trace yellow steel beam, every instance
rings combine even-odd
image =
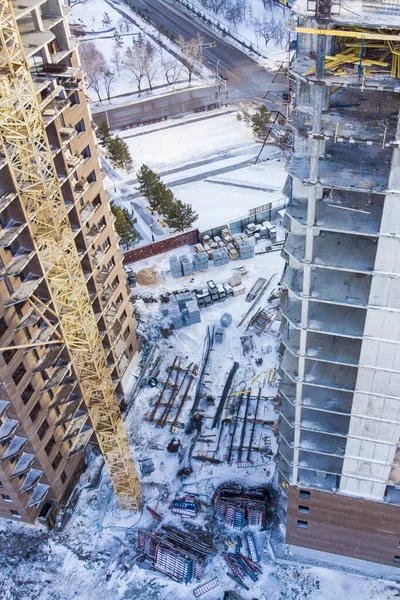
[[[383,34],[367,31],[355,31],[335,29],[319,29],[300,27],[296,27],[296,31],[299,33],[304,33],[316,35],[321,35],[339,37],[346,37],[360,39],[381,40],[396,41],[400,42],[400,34]]]
[[[61,335],[68,349],[87,409],[109,472],[121,509],[134,510],[139,509],[141,489],[118,404],[113,384],[84,277],[41,114],[12,6],[11,0],[0,0],[0,141],[6,156],[10,173],[22,207],[50,294],[52,303],[59,322]]]

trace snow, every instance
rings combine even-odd
[[[39,526],[33,528],[12,522],[0,521],[0,546],[2,550],[0,569],[0,597],[5,600],[187,600],[193,597],[192,592],[199,584],[181,585],[150,569],[148,563],[134,563],[136,528],[151,529],[155,524],[149,512],[143,509],[140,513],[121,513],[107,471],[103,468],[98,484],[96,475],[101,467],[101,459],[95,450],[88,455],[89,465],[79,481],[79,500],[64,528],[60,529],[59,523],[51,533]],[[146,504],[164,516],[164,524],[172,524],[181,529],[190,529],[194,523],[211,532],[218,551],[207,563],[202,583],[218,576],[222,584],[206,595],[207,600],[221,600],[224,590],[234,589],[246,600],[321,600],[335,600],[340,597],[356,600],[392,600],[399,595],[400,585],[382,580],[375,580],[338,570],[332,571],[316,566],[306,566],[295,563],[280,564],[273,561],[268,548],[269,532],[254,532],[263,571],[262,578],[247,592],[239,588],[225,575],[227,567],[221,554],[226,548],[225,541],[237,533],[213,520],[210,502],[216,487],[222,482],[234,479],[247,485],[264,484],[272,480],[275,464],[261,453],[254,468],[239,468],[236,463],[215,465],[192,460],[193,473],[187,478],[179,479],[175,473],[187,459],[184,454],[169,454],[165,449],[172,436],[168,427],[162,429],[144,419],[160,390],[160,385],[158,389],[143,387],[125,419],[129,438],[136,463],[151,456],[156,466],[154,473],[141,479]],[[209,391],[218,398],[232,362],[237,359],[240,365],[235,387],[243,380],[248,384],[258,371],[267,371],[278,364],[276,350],[279,343],[276,327],[255,340],[256,348],[254,357],[243,357],[240,341],[245,326],[237,327],[238,321],[250,306],[242,295],[201,311],[201,324],[177,331],[167,338],[158,336],[157,331],[162,322],[158,302],[148,302],[152,295],[156,300],[160,293],[188,287],[202,287],[210,277],[217,283],[225,281],[235,267],[244,265],[248,271],[243,280],[248,290],[260,275],[268,279],[273,276],[269,290],[260,305],[267,303],[269,292],[276,288],[283,262],[278,253],[257,256],[247,261],[230,263],[222,267],[212,267],[191,277],[174,280],[168,271],[168,253],[136,263],[135,268],[153,267],[159,278],[158,285],[134,288],[140,328],[143,335],[156,342],[156,351],[161,357],[161,379],[177,354],[186,363],[200,361],[206,325],[217,321],[223,312],[231,312],[234,321],[227,330],[225,341],[212,352],[209,368]],[[178,494],[195,493],[202,502],[202,511],[195,520],[185,521],[170,511],[168,505]],[[200,407],[205,423],[203,433],[208,430],[209,417],[215,413],[215,407],[202,402]],[[266,384],[260,376],[252,386],[255,391],[262,385],[263,394],[274,395],[277,386]],[[277,418],[272,402],[264,401],[263,417],[267,420]],[[192,438],[183,432],[177,434],[186,450]],[[193,387],[182,418],[185,423],[193,398]],[[253,362],[256,356],[263,357],[263,365],[257,368]],[[271,451],[276,453],[276,438],[271,434]],[[270,344],[272,352],[264,355],[260,349]],[[257,441],[269,428],[260,426]],[[226,447],[227,439],[222,435],[221,444]],[[193,251],[187,246],[180,253]]]
[[[128,143],[135,165],[136,173],[142,164],[146,164],[160,174],[163,182],[170,187],[178,199],[191,204],[200,217],[193,225],[201,230],[223,225],[239,217],[246,217],[250,209],[272,202],[276,204],[283,200],[282,190],[286,179],[283,153],[276,147],[266,145],[258,163],[254,163],[261,150],[260,144],[255,142],[251,129],[244,120],[238,120],[236,111],[211,111],[207,116],[182,118],[167,122],[163,126],[159,124],[134,128],[120,132],[121,137]],[[148,224],[143,222],[141,212],[146,210],[146,199],[139,197],[137,179],[116,174],[114,180],[120,179],[115,193],[113,183],[109,183],[108,191],[117,203],[130,209],[133,198],[141,208],[134,213],[138,219],[138,227],[145,243],[152,239]],[[170,234],[169,228],[163,228],[155,221],[154,234],[156,239]],[[151,219],[148,213],[145,219]]]
[[[251,130],[245,122],[237,120],[236,112],[219,116],[213,119],[196,120],[196,121],[182,119],[174,121],[177,127],[168,127],[152,132],[143,127],[123,131],[119,134],[128,144],[137,169],[144,164],[157,171],[165,170],[170,167],[178,167],[205,158],[212,159],[229,151],[244,148],[254,144],[254,137]]]

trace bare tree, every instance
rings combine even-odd
[[[68,0],[68,6],[72,8],[77,5],[82,5],[86,4],[91,0]]]
[[[130,23],[127,18],[122,17],[118,22],[118,24],[120,32],[124,32],[122,31],[129,32],[130,30]]]
[[[244,12],[245,0],[235,0],[229,2],[226,7],[224,13],[225,18],[235,26],[242,22],[244,17]]]
[[[151,80],[155,77],[151,65],[154,49],[150,42],[146,41],[140,32],[137,36],[133,37],[132,46],[128,46],[125,53],[125,59],[124,63],[129,73],[131,78],[137,85],[139,93],[141,92],[141,83],[144,77],[148,77],[150,88],[151,86]]]
[[[121,55],[121,51],[119,47],[115,44],[111,57],[111,62],[115,67],[117,71],[118,77],[120,76],[120,71],[122,63]]]
[[[170,85],[172,85],[178,81],[182,71],[182,67],[181,63],[177,60],[166,54],[161,49],[160,51],[161,63],[167,83]]]
[[[214,13],[217,14],[226,7],[227,3],[227,0],[200,0],[201,3],[204,8],[213,10]]]
[[[269,21],[262,21],[256,20],[254,25],[256,33],[262,36],[264,40],[266,47],[270,41],[273,40],[278,43],[282,46],[286,40],[286,31],[284,25],[279,21],[275,21],[273,18]]]
[[[152,90],[152,82],[158,70],[158,66],[155,62],[155,48],[150,42],[146,42],[144,50],[144,67],[145,75],[147,79],[149,86],[150,90]]]
[[[183,54],[185,67],[187,71],[189,84],[191,83],[193,73],[195,69],[196,64],[201,65],[204,59],[202,51],[202,47],[204,43],[204,41],[199,32],[196,37],[187,40],[180,35],[177,40]]]
[[[109,102],[111,99],[111,87],[113,82],[115,78],[115,74],[107,69],[103,71],[103,83]]]
[[[82,64],[86,74],[86,79],[88,86],[92,88],[98,96],[100,102],[101,100],[100,92],[101,88],[101,82],[103,73],[107,68],[103,54],[99,51],[93,41],[88,41],[81,44],[79,52]]]

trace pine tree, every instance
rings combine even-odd
[[[165,218],[167,225],[172,228],[174,232],[182,232],[186,229],[190,228],[197,219],[198,215],[193,209],[191,205],[175,199],[175,200],[170,207],[168,212]]]
[[[126,249],[128,250],[130,246],[135,244],[135,242],[139,239],[139,235],[135,229],[134,225],[138,220],[132,216],[126,208],[122,208],[114,204],[114,202],[110,203],[112,213],[115,217],[115,221],[114,225],[117,233],[121,239],[121,243],[126,245]]]
[[[254,114],[251,120],[251,125],[254,135],[258,138],[264,138],[267,133],[268,124],[270,123],[270,113],[265,105],[262,105]]]
[[[104,27],[111,25],[111,19],[108,13],[106,12],[104,12],[102,20],[102,23]]]
[[[102,120],[100,124],[97,131],[97,136],[100,140],[102,144],[106,146],[111,138],[111,133],[110,129],[105,120]]]
[[[140,190],[142,194],[147,200],[152,211],[156,211],[163,216],[166,216],[169,212],[176,199],[172,191],[161,181],[160,176],[146,165],[142,165],[138,172],[137,176],[140,186]]]
[[[140,168],[137,174],[137,178],[139,182],[140,186],[140,190],[142,194],[149,200],[152,191],[157,184],[161,183],[160,176],[154,171],[147,166],[148,165],[143,164]]]
[[[120,49],[122,48],[124,44],[123,39],[121,35],[118,30],[119,29],[115,29],[114,34],[113,33],[114,37],[115,46]]]
[[[132,158],[129,151],[129,148],[125,141],[119,137],[111,137],[107,144],[107,149],[111,159],[117,166],[129,172],[133,171],[133,163]]]

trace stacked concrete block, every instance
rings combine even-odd
[[[222,343],[224,338],[224,329],[221,327],[216,327],[214,333],[214,341],[217,343]]]
[[[198,271],[203,270],[208,268],[208,264],[209,260],[207,252],[202,252],[194,255],[193,262],[193,267],[194,271]]]
[[[174,329],[178,329],[183,327],[183,323],[182,316],[181,312],[177,304],[173,304],[170,309],[168,316],[171,321],[172,325]]]
[[[176,278],[182,277],[183,273],[181,263],[179,259],[175,256],[171,256],[169,259],[170,268],[172,276]]]
[[[223,284],[224,291],[225,289],[226,297],[234,296],[233,295],[233,289],[231,285],[229,283],[225,282]]]
[[[193,273],[193,267],[192,263],[186,255],[184,255],[179,257],[182,269],[183,275],[184,277]]]
[[[190,292],[183,292],[181,293],[175,294],[175,299],[180,310],[181,310],[185,307],[188,302],[192,302],[193,298],[192,293]]]
[[[233,288],[233,296],[237,297],[235,296],[241,295],[245,293],[245,289],[244,285],[240,285]]]
[[[225,313],[221,316],[220,321],[221,325],[226,328],[227,327],[232,323],[232,315],[228,313]]]
[[[226,299],[226,293],[224,289],[223,284],[218,284],[217,286],[218,294],[218,298],[220,302],[225,301]]]
[[[184,324],[188,326],[199,323],[201,322],[200,311],[196,303],[192,300],[193,301],[188,302],[182,312],[183,316]]]
[[[228,251],[229,259],[231,260],[235,260],[237,259],[239,255],[237,250],[234,245],[231,241],[228,245]]]
[[[254,245],[249,242],[247,242],[243,241],[239,243],[239,253],[240,259],[246,259],[254,257]]]
[[[229,285],[233,287],[240,285],[241,285],[242,281],[242,279],[241,275],[237,274],[228,279],[228,281]]]
[[[196,297],[199,308],[205,308],[212,305],[212,301],[211,296],[208,289],[207,288],[202,290],[202,292],[196,294]]]
[[[225,247],[221,248],[219,248],[213,251],[213,257],[214,265],[217,266],[221,266],[227,264],[229,261],[228,249]]]

